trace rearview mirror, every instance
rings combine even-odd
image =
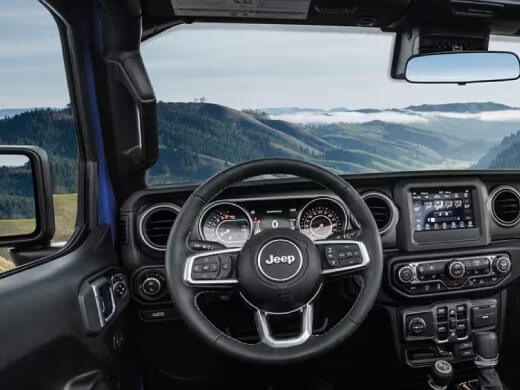
[[[0,246],[12,246],[17,247],[48,243],[54,235],[54,216],[48,156],[41,148],[30,146],[0,146]]]
[[[448,52],[420,55],[412,57],[407,61],[405,72],[405,78],[408,82],[415,83],[451,83],[462,84],[484,82],[516,80],[520,77],[520,62],[516,54],[509,52],[489,52]]]

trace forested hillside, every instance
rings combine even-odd
[[[36,145],[46,150],[50,157],[53,188],[53,193],[67,193],[76,192],[77,184],[77,169],[76,165],[77,155],[77,146],[76,135],[73,125],[71,113],[69,109],[58,110],[48,109],[25,111],[20,114],[0,120],[0,145]]]
[[[495,103],[461,103],[413,106],[402,109],[379,110],[370,108],[352,111],[340,107],[333,110],[303,109],[291,107],[241,111],[215,104],[203,103],[162,103],[158,104],[158,120],[161,152],[158,163],[150,170],[149,179],[150,183],[163,183],[201,180],[222,169],[242,161],[266,157],[287,157],[303,159],[326,167],[336,172],[360,172],[460,168],[475,165],[481,167],[517,164],[511,156],[508,161],[502,154],[519,135],[504,139],[502,143],[481,137],[495,122],[480,123],[478,132],[474,124],[479,120],[472,117],[466,120],[471,129],[449,132],[449,124],[461,130],[465,121],[453,116],[433,117],[435,112],[463,113],[494,112],[516,109]],[[77,147],[70,110],[41,109],[28,111],[0,120],[0,144],[21,144],[38,145],[50,154],[54,193],[73,193],[77,187],[76,169]],[[300,123],[296,121],[280,120],[279,116],[309,112],[326,118],[347,112],[373,115],[384,112],[411,115],[427,115],[431,122],[398,123],[394,121],[376,120],[354,122],[329,120],[318,123]],[[516,128],[501,120],[500,132],[512,134]]]
[[[326,125],[300,125],[280,120],[274,120],[262,112],[239,111],[215,104],[187,103],[158,103],[159,130],[161,151],[159,160],[150,173],[150,180],[155,183],[204,179],[219,170],[238,162],[265,157],[285,157],[298,158],[319,164],[337,172],[359,172],[428,169],[458,156],[458,149],[466,142],[456,138],[406,125],[377,121],[361,124],[338,123]],[[289,112],[289,107],[277,112]]]

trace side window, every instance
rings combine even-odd
[[[77,164],[78,152],[75,129],[71,111],[58,30],[53,17],[38,1],[2,0],[0,4],[0,145],[31,145],[41,147],[49,156],[55,218],[55,233],[52,241],[54,247],[61,247],[70,237],[76,224],[77,196]],[[34,232],[34,201],[32,181],[28,179],[28,163],[23,156],[0,157],[0,237]],[[0,273],[34,259],[30,258],[21,260],[10,254],[9,248],[0,248]]]

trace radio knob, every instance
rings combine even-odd
[[[400,282],[405,284],[409,283],[413,280],[414,276],[414,272],[412,267],[407,265],[400,268],[398,272],[398,278]]]
[[[454,279],[459,279],[463,277],[466,271],[464,263],[460,261],[454,261],[449,264],[448,271],[449,276]]]
[[[502,256],[495,259],[494,263],[494,267],[497,273],[504,274],[508,273],[510,271],[511,267],[511,262],[509,258],[505,256]]]
[[[143,281],[142,286],[142,292],[146,295],[152,297],[157,295],[161,292],[162,288],[162,284],[160,280],[154,277],[148,277]]]

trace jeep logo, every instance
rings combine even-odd
[[[258,253],[256,258],[257,268],[262,275],[271,281],[280,282],[287,281],[295,277],[303,267],[304,259],[302,252],[298,246],[293,241],[282,239],[275,239],[264,244]],[[282,254],[284,255],[276,255],[272,253]]]
[[[270,265],[271,264],[277,264],[282,263],[287,264],[291,264],[296,260],[295,256],[291,255],[287,256],[274,256],[271,254],[268,259],[265,260],[265,263]]]

